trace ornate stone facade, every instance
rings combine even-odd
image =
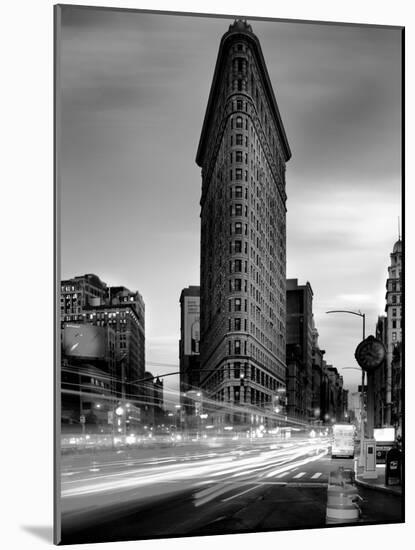
[[[224,422],[237,417],[249,423],[248,415],[263,423],[267,410],[272,411],[275,396],[285,388],[286,374],[285,340],[286,298],[286,217],[285,166],[291,154],[265,64],[259,41],[245,21],[235,21],[221,42],[196,160],[202,171],[201,230],[201,385],[211,400],[218,403],[218,422]],[[238,410],[238,416],[231,411]]]

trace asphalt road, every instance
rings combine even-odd
[[[260,442],[228,445],[217,448],[184,447],[148,453],[137,451],[91,457],[72,457],[64,459],[62,475],[62,543],[67,544],[167,537],[191,536],[326,527],[327,484],[330,472],[342,467],[353,468],[353,460],[331,459],[328,450],[328,440],[298,440],[289,442]],[[359,494],[363,499],[360,523],[396,523],[402,521],[401,497],[359,487]]]

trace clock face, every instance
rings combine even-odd
[[[370,336],[358,345],[355,354],[356,359],[359,365],[365,370],[370,370],[375,368],[379,366],[385,357],[385,349],[383,343],[371,336]]]

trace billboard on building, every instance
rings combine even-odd
[[[106,336],[104,327],[99,327],[89,324],[66,324],[63,330],[63,336],[62,343],[64,356],[100,359],[105,359],[105,346]]]
[[[196,296],[184,296],[184,355],[195,355],[199,354],[200,336],[200,297]]]

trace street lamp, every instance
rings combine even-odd
[[[365,433],[364,420],[364,393],[365,371],[361,369],[362,376],[361,389],[361,428],[360,445],[360,449],[359,466],[364,466],[364,437]],[[328,314],[335,313],[343,313],[355,315],[361,317],[363,322],[363,336],[362,340],[365,340],[365,314],[358,311],[358,312],[347,310],[333,310],[325,312]],[[359,371],[360,369],[355,368]]]

